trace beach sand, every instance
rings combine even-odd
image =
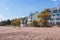
[[[14,27],[16,28],[12,27],[4,27],[0,26],[0,40],[60,40],[60,28],[57,27],[47,28],[34,27],[25,27],[19,28],[21,27]]]

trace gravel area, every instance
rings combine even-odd
[[[60,28],[56,27],[50,28],[44,28],[32,27],[22,27],[24,28],[16,27],[17,28],[11,27],[4,27],[0,26],[0,40],[60,40]]]

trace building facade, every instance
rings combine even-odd
[[[49,10],[51,17],[49,21],[48,19],[48,25],[52,26],[56,25],[60,25],[60,8],[59,6],[57,10],[57,7],[54,8],[49,8]],[[29,19],[28,23],[29,21],[30,25],[33,20],[38,20],[37,16],[39,15],[39,12],[34,12],[36,13],[31,13],[28,18]]]
[[[30,17],[31,21],[36,20],[39,18],[37,17],[39,13],[38,11],[35,12],[30,14]]]
[[[51,19],[47,21],[50,23],[49,24],[53,26],[54,25],[60,25],[60,6],[57,10],[57,7],[53,8],[48,9],[50,10]]]
[[[28,23],[26,24],[29,24],[30,27],[32,24],[33,19],[34,20],[38,20],[37,15],[38,17],[39,12],[37,11],[33,13],[30,13],[28,19]]]

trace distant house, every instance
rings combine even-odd
[[[39,13],[38,11],[35,12],[30,14],[29,16],[31,20],[31,21],[39,19],[37,17]]]
[[[30,24],[30,26],[33,20],[38,20],[37,15],[38,17],[39,12],[37,10],[36,12],[29,14],[28,20],[28,24]]]
[[[27,26],[28,18],[29,17],[22,17],[21,20],[21,24],[23,24],[23,26]]]

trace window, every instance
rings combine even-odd
[[[50,13],[51,13],[50,9],[49,12]]]
[[[57,14],[57,16],[60,16],[60,14]]]
[[[60,9],[58,10],[53,10],[53,13],[58,13],[56,12],[60,13]]]
[[[60,14],[60,9],[58,10],[57,10]]]
[[[55,14],[50,15],[53,16],[55,16]]]
[[[56,20],[60,20],[60,18],[56,18]]]
[[[53,10],[53,13],[57,13],[57,10]]]
[[[52,21],[56,19],[54,18],[49,19]]]

